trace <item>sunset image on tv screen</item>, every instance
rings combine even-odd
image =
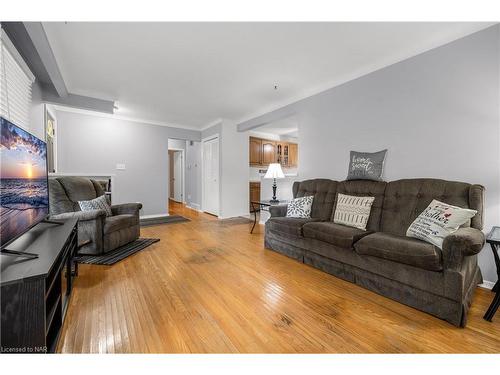
[[[0,228],[0,242],[2,246],[23,233],[29,228],[43,219],[48,215],[48,197],[46,151],[46,144],[42,141],[19,127],[0,117],[1,128],[0,157]]]

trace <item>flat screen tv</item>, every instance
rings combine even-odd
[[[47,169],[47,156],[46,143],[0,116],[1,133],[0,152],[0,248],[3,248],[38,223],[47,217],[49,213],[48,180]]]

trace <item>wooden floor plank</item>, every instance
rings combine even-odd
[[[481,318],[493,297],[490,291],[478,288],[475,293],[466,329],[460,329],[432,316],[391,300],[264,248],[262,226],[258,226],[253,235],[249,233],[251,223],[218,220],[212,216],[189,209],[179,204],[171,204],[170,211],[192,219],[188,222],[141,228],[142,237],[161,238],[159,242],[113,266],[81,265],[58,348],[62,353],[122,352],[187,353],[453,353],[500,352],[500,316],[491,324]]]

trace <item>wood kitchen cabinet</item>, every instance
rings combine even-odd
[[[298,161],[298,145],[295,143],[275,141],[263,139],[255,137],[249,137],[249,162],[250,166],[259,167],[266,167],[272,163],[280,163],[282,167],[297,167]]]
[[[260,182],[250,182],[250,186],[249,193],[250,191],[249,198],[249,202],[252,202],[252,201],[256,202],[260,201],[260,194],[261,186]],[[251,203],[250,204],[249,211],[252,212],[253,212],[252,206]]]
[[[262,139],[251,137],[250,136],[249,143],[249,162],[251,166],[261,166],[262,164]]]
[[[262,164],[264,165],[268,165],[272,163],[276,163],[277,158],[276,149],[276,141],[262,140]]]
[[[289,153],[288,158],[288,166],[291,167],[297,167],[298,163],[298,144],[294,143],[289,143],[288,152]]]

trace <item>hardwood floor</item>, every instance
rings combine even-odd
[[[160,242],[113,266],[81,265],[58,348],[62,353],[121,353],[126,352],[179,353],[310,353],[325,352],[329,353],[474,352],[500,352],[500,315],[490,324],[481,318],[493,297],[490,291],[477,288],[471,309],[467,328],[460,329],[427,314],[388,299],[271,251],[263,248],[263,227],[256,228],[253,235],[249,234],[250,223],[240,220],[219,221],[213,217],[173,204],[170,211],[190,218],[191,222],[148,227],[141,230],[141,236],[161,238]]]

